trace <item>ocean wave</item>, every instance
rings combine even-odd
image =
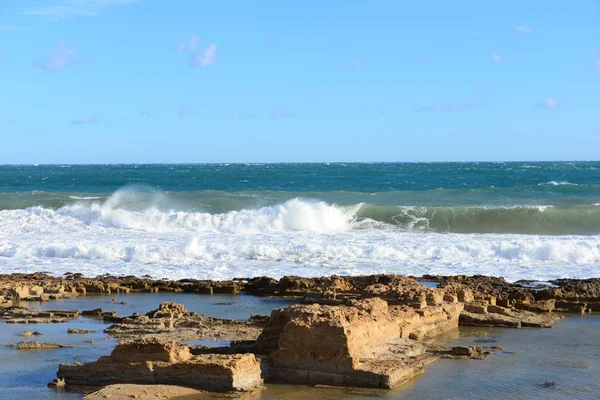
[[[177,201],[159,191],[126,189],[115,193],[104,202],[84,200],[56,209],[40,207],[0,211],[0,272],[32,272],[46,269],[55,274],[77,271],[89,275],[108,273],[121,274],[151,275],[155,277],[225,279],[242,276],[280,276],[288,274],[311,276],[339,274],[394,273],[409,274],[484,274],[504,276],[508,279],[550,279],[560,277],[586,277],[600,274],[600,210],[596,205],[566,208],[543,206],[484,207],[394,207],[360,203],[342,206],[317,200],[295,198],[270,206],[215,213],[179,210]],[[539,231],[561,235],[524,235]],[[571,231],[586,232],[588,236],[574,235]]]
[[[181,205],[179,200],[159,191],[127,188],[114,193],[103,202],[95,201],[94,196],[82,196],[77,202],[55,209],[40,207],[0,211],[0,227],[4,225],[7,231],[35,231],[41,226],[60,225],[66,228],[82,224],[93,227],[128,229],[150,232],[218,232],[234,234],[249,234],[267,232],[297,231],[323,233],[346,232],[371,229],[379,229],[411,232],[528,234],[533,235],[591,235],[600,234],[600,210],[596,204],[556,207],[551,205],[479,206],[449,206],[445,207],[405,206],[391,206],[362,203],[339,205],[315,199],[293,198],[274,205],[244,208],[222,212],[191,210]],[[201,207],[203,203],[195,203],[196,208]]]
[[[298,199],[292,199],[278,205],[253,209],[246,209],[218,214],[161,209],[168,201],[163,193],[156,193],[140,197],[128,191],[121,191],[114,194],[103,203],[80,202],[54,210],[40,207],[34,207],[22,210],[8,210],[0,211],[0,226],[4,226],[7,231],[34,231],[40,227],[50,225],[61,226],[66,229],[83,224],[93,227],[97,226],[106,228],[129,229],[151,232],[168,232],[183,230],[198,232],[207,231],[230,233],[249,233],[287,231],[326,232],[339,232],[351,229],[360,204],[344,207],[328,204],[324,202]]]
[[[366,204],[361,207],[357,214],[357,221],[368,219],[408,231],[416,231],[450,233],[493,233],[543,235],[555,235],[572,234],[589,235],[600,234],[600,211],[597,207],[590,205],[575,206],[566,208],[555,207],[550,205],[528,206],[493,207],[471,206],[431,207],[410,207],[406,206],[392,207],[379,206]]]
[[[540,186],[544,185],[559,186],[579,186],[579,184],[573,183],[566,181],[555,181],[554,180],[547,182],[537,184]]]

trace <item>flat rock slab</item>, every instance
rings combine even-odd
[[[252,354],[215,354],[191,355],[188,348],[173,341],[163,341],[154,337],[118,344],[109,357],[102,357],[96,362],[71,365],[60,365],[57,375],[58,379],[62,379],[67,386],[97,386],[119,384],[135,384],[152,385],[157,384],[178,385],[216,392],[242,392],[255,390],[263,384],[260,361]]]
[[[116,400],[145,399],[149,400],[160,399],[173,399],[185,396],[201,395],[206,392],[180,386],[162,385],[147,385],[125,384],[119,384],[115,385],[110,385],[100,390],[83,397],[86,399],[93,400],[103,400],[107,399]]]
[[[37,324],[42,323],[58,323],[71,321],[79,317],[80,313],[76,310],[40,310],[32,308],[27,308],[15,306],[0,309],[0,318],[5,319],[7,323],[15,323],[22,324],[33,323]]]
[[[35,341],[21,341],[15,345],[11,344],[6,346],[9,347],[15,348],[18,350],[42,350],[51,349],[70,348],[74,347],[69,345],[64,345],[53,343],[47,343]]]

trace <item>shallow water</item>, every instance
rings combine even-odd
[[[101,332],[110,325],[98,319],[81,317],[71,322],[54,324],[6,324],[0,321],[0,400],[22,398],[64,400],[81,398],[81,394],[64,390],[50,390],[45,385],[55,378],[59,363],[87,362],[95,361],[98,357],[109,354],[118,341]],[[21,302],[21,305],[43,309],[77,310],[102,308],[106,311],[117,311],[120,316],[130,315],[134,312],[145,313],[154,309],[163,301],[172,301],[184,304],[188,310],[211,316],[240,320],[246,320],[253,314],[270,314],[272,309],[287,306],[295,302],[288,299],[274,299],[245,295],[199,295],[180,293],[162,293],[154,294],[144,293],[142,294],[124,294],[107,296],[93,295],[72,299],[54,300],[43,303],[35,302]],[[36,350],[19,350],[5,347],[23,340],[33,340],[76,346],[71,349]],[[68,328],[77,328],[97,331],[89,334],[66,334]],[[21,333],[26,330],[40,331],[43,336],[20,337]],[[201,341],[206,345],[224,345],[219,342]],[[89,339],[93,339],[93,344],[85,343]],[[122,300],[127,304],[119,304]]]
[[[161,302],[174,302],[184,304],[188,311],[215,317],[238,320],[248,320],[252,314],[269,314],[273,309],[288,306],[297,302],[296,300],[255,296],[240,294],[236,295],[226,294],[200,295],[189,293],[132,293],[130,294],[91,295],[68,299],[52,300],[44,303],[34,302],[20,302],[22,306],[38,308],[44,310],[85,310],[101,308],[105,311],[116,311],[119,316],[128,316],[135,312],[143,314],[156,309]]]
[[[425,373],[402,387],[386,392],[379,392],[368,395],[352,389],[344,390],[292,386],[288,385],[267,385],[267,390],[261,394],[260,399],[268,400],[285,399],[370,399],[374,398],[424,400],[451,399],[455,400],[558,399],[571,399],[590,400],[600,398],[600,332],[600,315],[581,316],[571,316],[559,322],[551,329],[527,329],[477,328],[465,327],[437,338],[440,342],[449,345],[466,345],[501,346],[505,350],[482,360],[439,360],[425,367]],[[555,387],[544,387],[545,381],[555,381]]]
[[[482,360],[440,360],[427,366],[424,374],[398,389],[366,394],[362,391],[353,389],[344,390],[273,384],[255,398],[268,400],[283,399],[369,399],[376,397],[391,399],[500,399],[514,398],[523,399],[598,399],[600,391],[600,328],[600,315],[570,316],[550,329],[461,328],[438,338],[441,343],[492,346],[501,346],[505,350]],[[116,339],[100,340],[108,336],[101,331],[109,325],[97,319],[80,318],[70,323],[32,325],[0,324],[0,399],[24,398],[61,400],[80,399],[80,393],[46,389],[46,384],[55,377],[58,364],[91,361],[109,353],[116,343]],[[98,307],[128,315],[135,311],[142,313],[155,308],[161,301],[174,301],[185,304],[188,310],[224,318],[244,319],[255,313],[267,314],[273,308],[289,305],[293,300],[269,299],[244,295],[204,295],[162,293],[104,296],[92,296],[34,304],[46,309],[90,309]],[[10,343],[16,343],[21,340],[36,340],[76,345],[73,349],[22,351],[4,347]],[[68,327],[98,330],[90,335],[66,334]],[[25,330],[40,330],[43,336],[23,338],[18,335]],[[557,386],[545,388],[544,381],[554,381]],[[84,343],[93,338],[94,344]],[[230,302],[234,305],[217,305]]]

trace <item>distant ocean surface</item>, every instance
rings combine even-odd
[[[75,271],[91,277],[106,273],[117,275],[150,275],[156,278],[177,278],[227,279],[232,277],[390,273],[409,274],[484,274],[502,276],[510,280],[600,276],[600,162],[515,162],[507,163],[388,163],[250,164],[96,165],[0,165],[0,273],[47,271],[56,275]]]

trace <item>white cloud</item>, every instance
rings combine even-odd
[[[67,46],[65,42],[60,42],[48,55],[47,59],[43,62],[34,61],[33,63],[34,67],[49,72],[73,65],[78,64],[81,60],[80,56],[72,49]]]
[[[483,107],[487,105],[486,103],[481,101],[471,102],[462,103],[458,102],[456,103],[452,103],[438,102],[432,105],[424,105],[417,108],[416,111],[440,112],[441,111],[460,111],[477,108]]]
[[[596,46],[591,46],[588,48],[588,52],[592,53],[596,53],[600,52],[600,47]]]
[[[195,115],[195,111],[192,109],[186,106],[181,106],[177,114],[179,118],[183,118],[190,117],[194,115]]]
[[[548,109],[554,109],[558,108],[560,104],[557,98],[553,96],[551,96],[537,103],[539,108]]]
[[[257,116],[255,114],[251,113],[247,113],[236,111],[232,114],[233,119],[244,120],[253,119]]]
[[[216,61],[217,56],[218,46],[214,43],[207,46],[201,53],[195,54],[192,58],[192,64],[194,67],[203,68],[208,66],[212,64]]]
[[[94,16],[98,15],[105,9],[115,6],[139,2],[141,0],[49,0],[45,1],[37,1],[40,5],[22,9],[22,14],[30,16],[40,17],[52,20],[62,20],[74,17],[85,16]]]
[[[290,118],[295,117],[295,113],[291,110],[288,108],[282,107],[278,107],[280,108],[275,108],[270,112],[270,116],[274,118]]]
[[[140,112],[140,116],[145,119],[153,119],[154,117],[154,113],[151,112],[146,110],[144,110]]]
[[[100,117],[96,115],[92,114],[88,114],[74,119],[70,121],[70,124],[75,125],[84,125],[95,124],[99,122],[100,121]]]
[[[496,54],[492,54],[492,61],[495,63],[500,63],[506,60],[504,60],[504,59]]]
[[[596,70],[600,71],[600,60],[595,60],[592,65],[592,69],[595,70]]]
[[[187,40],[181,43],[177,46],[177,50],[181,53],[189,53],[189,61],[191,66],[198,68],[205,68],[216,62],[218,49],[217,44],[213,43],[210,44],[200,51],[198,51],[198,47],[200,40],[200,36],[193,35]]]
[[[489,94],[491,91],[492,90],[488,87],[482,84],[477,84],[471,91],[472,94],[477,95]]]
[[[180,43],[178,46],[178,51],[181,52],[194,52],[200,40],[200,36],[193,35],[185,42]]]
[[[356,59],[351,59],[353,60],[348,61],[345,66],[348,69],[353,69],[362,68],[366,67],[366,63]]]
[[[0,30],[9,31],[20,31],[26,29],[24,26],[11,24],[0,24]]]
[[[524,33],[529,33],[534,29],[530,26],[519,26],[515,29],[519,32]]]

